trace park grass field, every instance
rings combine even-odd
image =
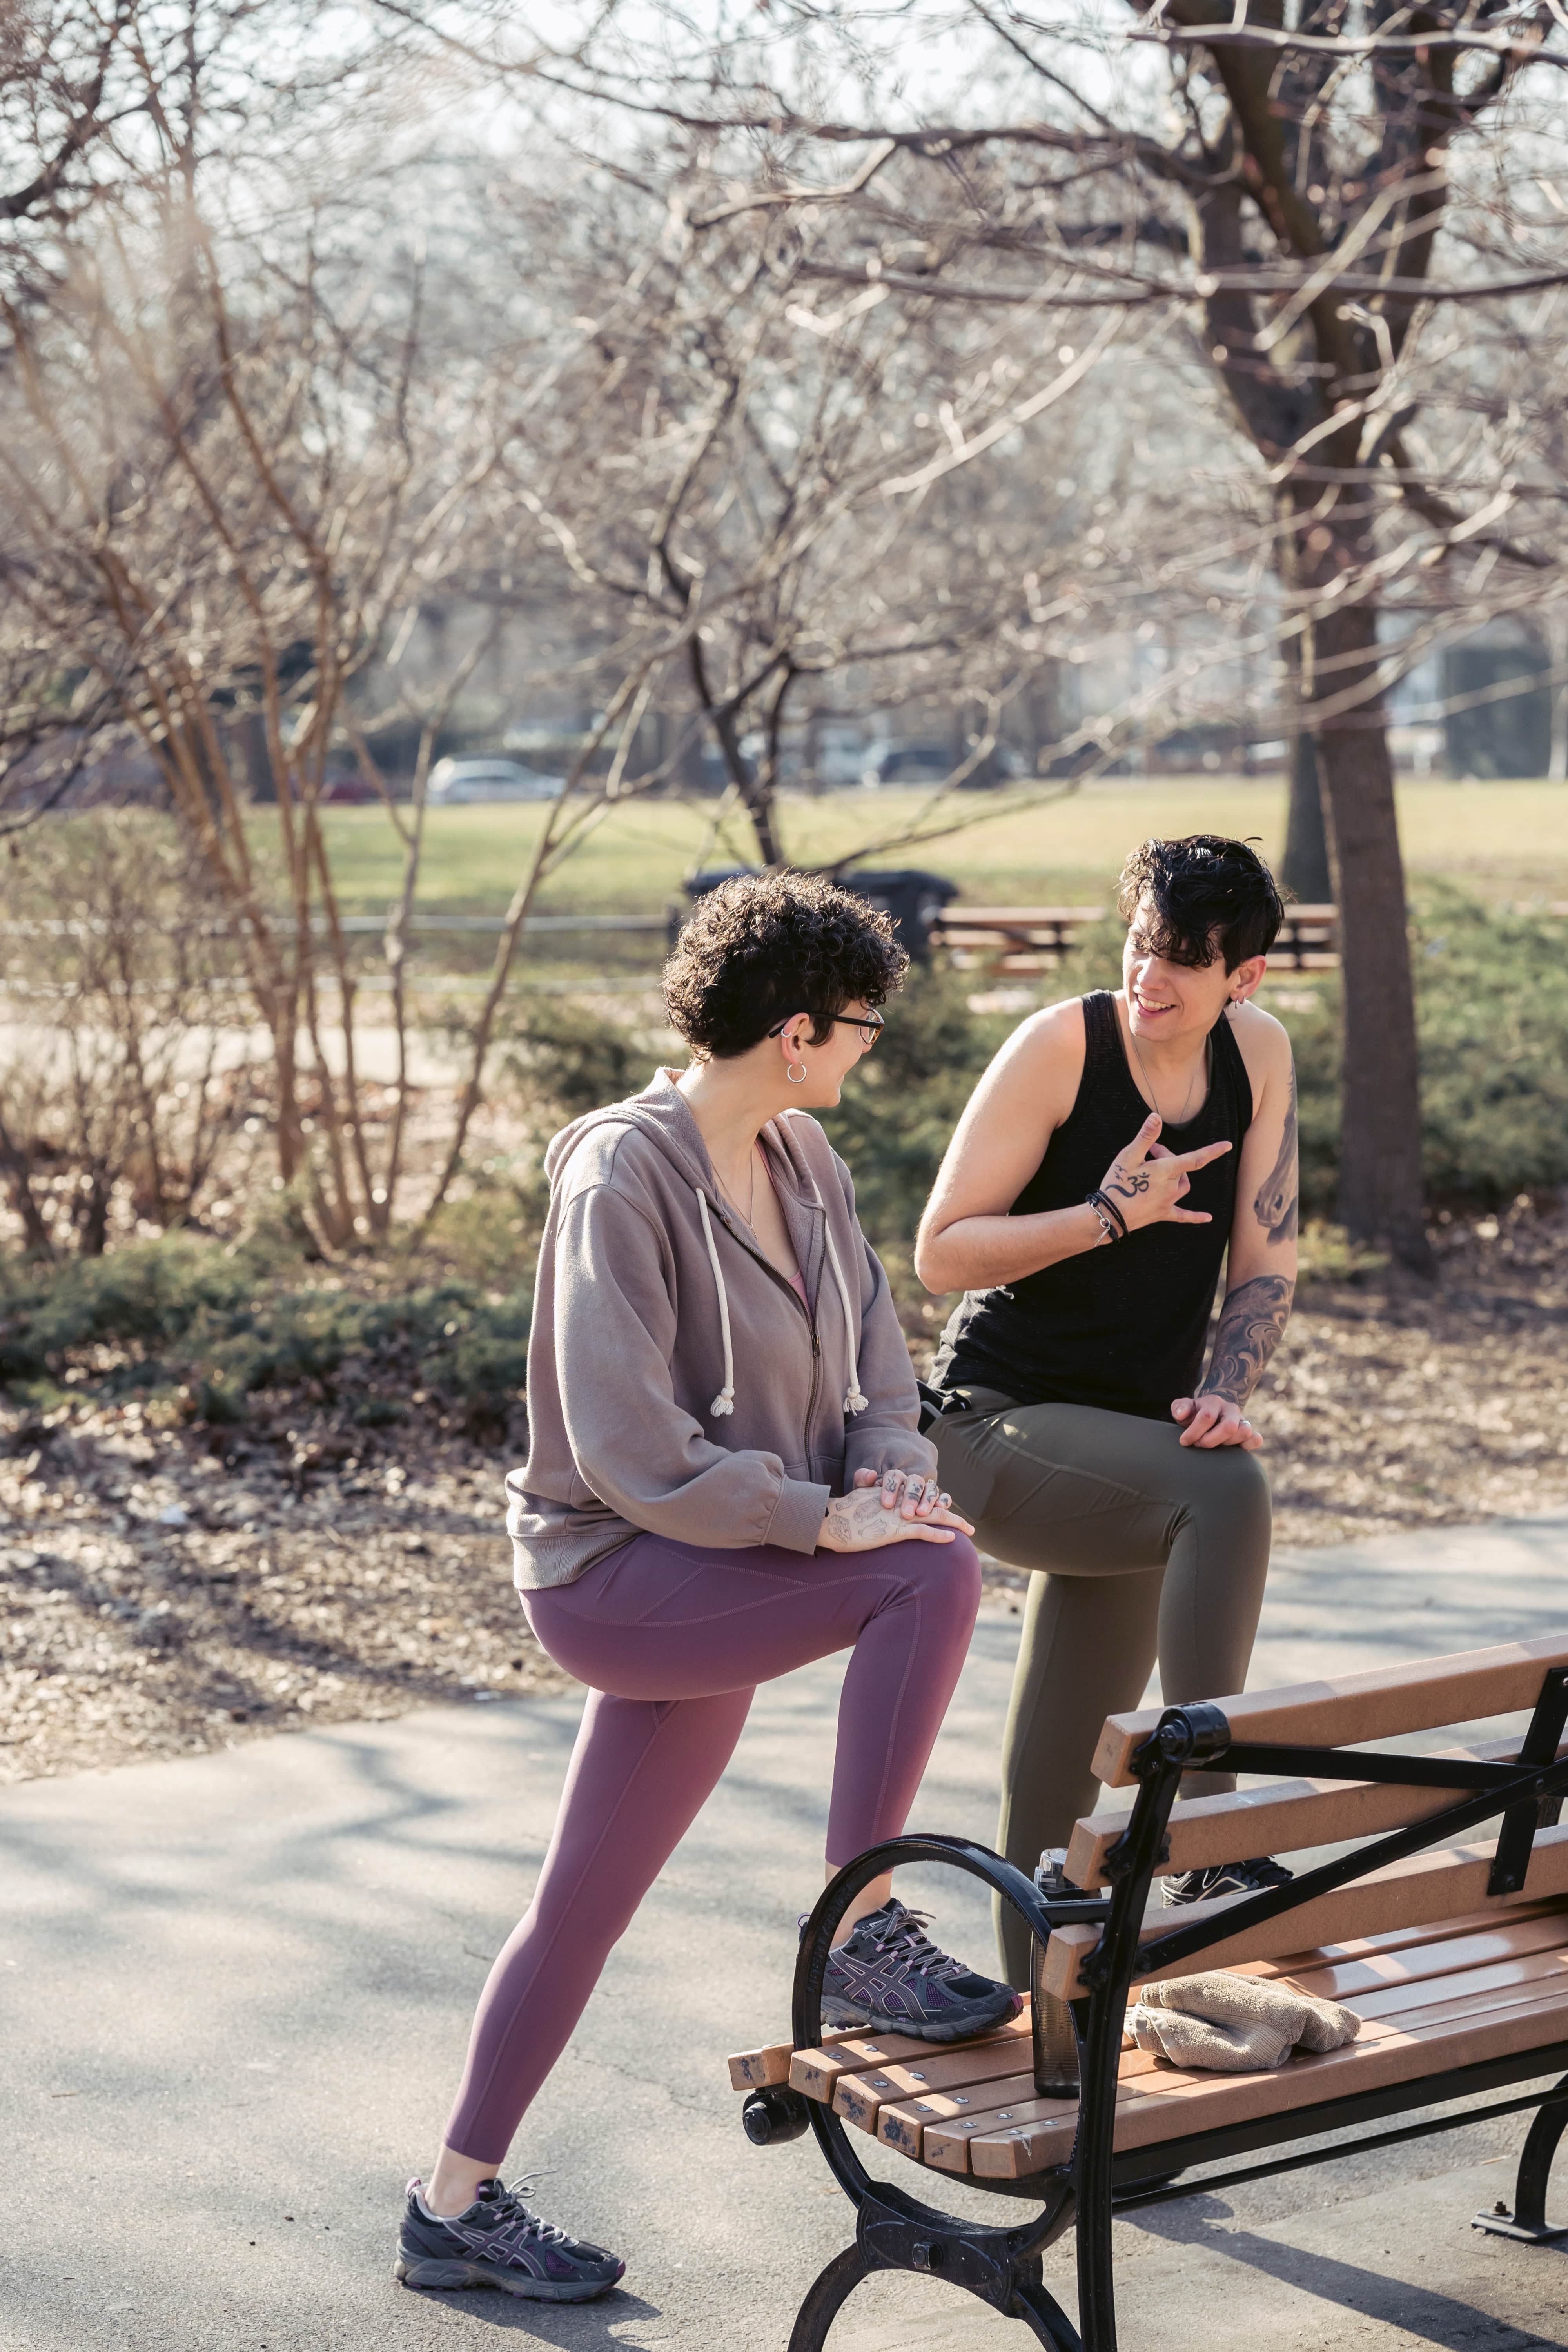
[[[987,817],[985,795],[954,796],[951,805],[963,822],[952,834],[905,848],[877,849],[924,807],[923,794],[889,790],[785,799],[782,816],[785,849],[794,862],[814,866],[869,846],[878,864],[921,866],[953,878],[970,904],[1106,904],[1125,850],[1147,835],[1212,831],[1257,840],[1264,855],[1277,861],[1283,849],[1286,797],[1283,781],[1184,778],[1151,782],[1099,782],[1026,810]],[[1402,836],[1413,886],[1436,877],[1498,900],[1568,900],[1568,786],[1532,782],[1462,784],[1410,781],[1399,788]],[[709,841],[710,807],[648,800],[611,814],[544,887],[540,909],[659,913],[675,898],[694,860],[744,863],[754,854],[738,825],[716,845]],[[503,909],[536,840],[543,812],[534,806],[445,808],[429,814],[419,905],[426,912],[498,913]],[[382,810],[334,808],[322,813],[343,908],[350,911],[384,909],[401,884],[401,846]],[[258,809],[253,823],[265,841],[269,813]]]

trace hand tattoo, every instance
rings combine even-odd
[[[1288,1276],[1258,1276],[1238,1286],[1225,1300],[1203,1391],[1222,1395],[1238,1405],[1246,1403],[1276,1348],[1289,1318],[1295,1285]]]
[[[1297,1234],[1299,1203],[1297,1091],[1295,1075],[1292,1066],[1289,1105],[1277,1161],[1254,1200],[1254,1213],[1259,1223],[1265,1228],[1270,1247],[1294,1239]]]
[[[1150,1179],[1142,1169],[1126,1170],[1118,1162],[1107,1182],[1107,1189],[1131,1198],[1141,1195],[1149,1190]]]

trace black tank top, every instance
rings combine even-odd
[[[1250,1081],[1229,1024],[1223,1014],[1211,1033],[1211,1070],[1207,1096],[1193,1118],[1164,1127],[1159,1139],[1175,1152],[1226,1139],[1234,1149],[1194,1174],[1182,1206],[1211,1213],[1207,1226],[1155,1223],[1006,1285],[966,1294],[945,1329],[932,1376],[938,1387],[984,1386],[1022,1403],[1072,1402],[1164,1421],[1173,1398],[1193,1393],[1201,1370],[1209,1318],[1232,1223],[1239,1149],[1253,1111]],[[1071,1114],[1052,1136],[1041,1162],[1009,1212],[1021,1216],[1080,1203],[1138,1131],[1149,1110],[1132,1080],[1113,996],[1099,990],[1082,998],[1086,1039],[1084,1070]]]

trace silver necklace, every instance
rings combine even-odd
[[[754,1141],[749,1158],[751,1182],[747,1209],[744,1213],[740,1210],[738,1198],[725,1181],[714,1162],[715,1173],[718,1177],[721,1187],[746,1224],[754,1231],[754,1211],[757,1147]]]
[[[1186,1123],[1194,1089],[1199,1072],[1206,1073],[1208,1055],[1208,1042],[1205,1038],[1202,1054],[1190,1079],[1182,1111],[1174,1120],[1167,1120],[1161,1108],[1131,1023],[1130,1010],[1128,1033],[1153,1108],[1163,1125]]]

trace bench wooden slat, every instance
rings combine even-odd
[[[952,2050],[927,2045],[919,2064],[894,2064],[876,2071],[842,2075],[831,2099],[835,2111],[865,2131],[875,2133],[877,2114],[884,2103],[920,2098],[931,2092],[960,2091],[1016,2071],[1020,2063],[1020,2038],[1016,2034],[984,2046],[967,2045]]]
[[[1446,1938],[1483,1937],[1486,1948],[1473,1960],[1455,1961],[1454,1965],[1477,1965],[1525,1949],[1543,1948],[1554,1931],[1540,1928],[1539,1922],[1560,1917],[1568,1936],[1568,1914],[1558,1902],[1532,1903],[1521,1898],[1510,1905],[1506,1923],[1494,1911],[1479,1911],[1453,1921],[1415,1926],[1378,1936],[1348,1939],[1320,1950],[1241,1964],[1249,1973],[1297,1976],[1303,1968],[1356,1967],[1365,1956],[1375,1956],[1369,1974],[1337,1979],[1346,1996],[1361,1987],[1386,1982],[1388,1958],[1403,1950],[1415,1953]],[[820,2079],[826,2087],[809,2089],[805,2095],[827,2098],[839,2072],[888,2060],[917,2059],[932,2046],[903,2036],[867,2037],[850,2030],[826,2035],[819,2053],[799,2054],[821,2060]],[[730,2056],[726,2062],[731,2086],[738,2093],[788,2082],[794,2051],[787,2042]],[[1028,2032],[1028,2002],[1026,1995],[1022,2017],[998,2031],[1006,2033]],[[1542,1943],[1518,1941],[1527,1933],[1542,1935]],[[1342,1997],[1331,1985],[1327,1998]]]
[[[1027,2040],[1032,2030],[1029,2005],[1026,1997],[1019,2015],[990,2032],[960,2045],[942,2045],[895,2034],[830,2036],[830,2047],[795,2051],[784,2079],[805,2095],[830,2103],[838,2082],[850,2075],[878,2074],[893,2065],[923,2065],[928,2058],[952,2056],[955,2046],[964,2051],[985,2050],[999,2042],[1012,2044],[1021,2036]]]
[[[1142,2147],[1267,2115],[1294,2112],[1346,2092],[1374,2089],[1492,2057],[1514,2054],[1568,2038],[1568,1986],[1557,1985],[1548,1991],[1529,1990],[1480,2010],[1468,2000],[1456,2004],[1457,2015],[1431,2017],[1404,2028],[1371,2020],[1359,2041],[1333,2053],[1297,2058],[1274,2074],[1184,2075],[1165,2067],[1127,2083],[1119,2102],[1115,2139],[1118,2149]],[[997,2132],[974,2134],[968,2142],[970,2167],[975,2177],[1015,2178],[1066,2159],[1072,2144],[1076,2116],[1067,2119],[1018,2117]]]
[[[1255,1853],[1275,1854],[1366,1837],[1426,1820],[1462,1798],[1468,1790],[1406,1788],[1383,1783],[1298,1780],[1214,1797],[1178,1801],[1169,1819],[1167,1853],[1156,1868],[1157,1877],[1218,1864]],[[1068,1850],[1066,1874],[1077,1885],[1091,1892],[1108,1884],[1103,1858],[1131,1821],[1131,1806],[1094,1814],[1076,1822]],[[1518,1758],[1518,1737],[1442,1752],[1465,1760],[1510,1763]],[[1557,1754],[1568,1758],[1567,1744]]]
[[[963,2173],[969,2169],[967,2151],[970,2140],[977,2134],[1006,2127],[998,2116],[1027,2121],[1065,2120],[1070,2124],[1077,2112],[1076,2101],[1042,2101],[1037,2096],[1031,2074],[1006,2077],[986,2087],[983,2103],[978,2099],[967,2114],[953,2102],[944,2102],[950,2111],[921,2115],[910,2101],[882,2108],[878,2118],[878,2137],[888,2146],[933,2168]]]
[[[1061,2120],[1058,2110],[1073,2103],[1039,2101],[1030,2074],[1016,2074],[993,2082],[954,2086],[918,2102],[886,2103],[860,2124],[903,2154],[940,2169],[966,2170],[968,2144],[1006,2124]],[[1531,2003],[1568,1972],[1568,1952],[1558,1949],[1483,1969],[1386,1988],[1353,2004],[1364,2031],[1375,2020],[1385,2031],[1479,2016],[1516,2002]],[[1162,2090],[1189,2087],[1217,2079],[1212,2074],[1170,2071],[1146,2053],[1130,2051],[1123,2055],[1120,2077],[1121,2087],[1157,2069]],[[1305,1990],[1318,1990],[1309,1971],[1289,1979]]]
[[[996,2133],[1005,2109],[1009,2122],[1025,2124],[1058,2121],[1076,2126],[1078,2103],[1037,2098],[1031,2076],[1022,2075],[995,2084],[995,2106],[928,2121],[924,2128],[923,2160],[930,2168],[963,2173],[968,2169],[968,2145],[976,2137]],[[1127,2085],[1160,2064],[1152,2055],[1131,2049],[1122,2054],[1119,2077],[1119,2098]],[[884,2137],[896,2146],[891,2128],[894,2118],[906,2116],[908,2109],[886,2110]],[[1202,2078],[1193,2075],[1181,2078],[1194,2082]]]
[[[1412,2018],[1429,2023],[1451,2007],[1489,2007],[1486,1997],[1513,1986],[1536,1986],[1568,1969],[1568,1911],[1560,1911],[1509,1929],[1426,1944],[1414,1949],[1339,1966],[1314,1967],[1318,1955],[1302,1955],[1289,1969],[1268,1967],[1268,1975],[1321,1998],[1342,1999],[1353,1988],[1362,1995],[1348,2003],[1363,2020]],[[1028,2108],[1031,2121],[1042,2118],[1030,2074],[928,2089],[920,2099],[884,2102],[858,2122],[902,2154],[942,2169],[966,2168],[959,2159],[972,2137],[993,2127],[995,2110]],[[1120,2076],[1124,2083],[1156,2064],[1152,2057],[1131,2050],[1123,2054]]]
[[[760,2049],[731,2055],[726,2062],[732,2089],[740,2092],[787,2083],[795,2047],[789,2041],[763,2046]],[[859,2029],[825,2034],[821,2050],[829,2054],[857,2038]]]
[[[1510,1901],[1504,1912],[1496,1904],[1454,1918],[1442,1917],[1405,1927],[1338,1940],[1308,1952],[1251,1962],[1232,1962],[1232,1966],[1270,1975],[1291,1974],[1298,1967],[1348,1963],[1354,1960],[1415,1951],[1434,1942],[1490,1931],[1503,1932],[1521,1923],[1564,1916],[1568,1906],[1561,1896],[1528,1901],[1522,1897]],[[1194,1971],[1207,1962],[1194,1962]]]
[[[1030,2074],[1016,2074],[989,2082],[980,2079],[932,2092],[923,2099],[884,2103],[851,2118],[907,2156],[941,2169],[965,2169],[965,2150],[975,2137],[995,2132],[1003,2124],[1060,2120],[1058,2110],[1073,2103],[1039,2101]],[[1429,1979],[1387,1987],[1352,2004],[1363,2021],[1363,2042],[1377,2039],[1364,2029],[1375,2020],[1385,2032],[1409,2023],[1425,2025],[1486,2013],[1517,2000],[1530,2003],[1568,1972],[1568,1952],[1557,1949],[1479,1969],[1467,1969]],[[1119,2095],[1145,2073],[1158,2072],[1162,2093],[1216,2080],[1213,2074],[1168,2069],[1148,2053],[1128,2050],[1121,2060]],[[1318,1990],[1317,1972],[1302,1970],[1288,1980],[1304,1990]]]
[[[1196,1957],[1157,1973],[1184,1974],[1234,1965],[1237,1961],[1279,1957],[1288,1948],[1310,1948],[1350,1936],[1374,1934],[1380,1929],[1452,1919],[1458,1913],[1477,1910],[1484,1901],[1492,1859],[1490,1842],[1415,1855],[1318,1897],[1246,1934],[1218,1941]],[[1098,1940],[1098,1928],[1086,1926],[1059,1928],[1051,1937],[1043,1971],[1046,1989],[1060,1998],[1076,1998],[1085,1991],[1079,1966]],[[1538,1831],[1522,1898],[1534,1899],[1568,1893],[1568,1825]],[[1247,1897],[1230,1897],[1217,1903],[1194,1905],[1179,1911],[1153,1908],[1145,1916],[1141,1936],[1145,1942],[1190,1924],[1213,1922]],[[1514,1898],[1498,1898],[1497,1916],[1505,1920]]]
[[[1344,1746],[1533,1708],[1546,1668],[1568,1663],[1568,1643],[1561,1637],[1510,1644],[1247,1695],[1217,1698],[1237,1741]],[[1153,1709],[1108,1717],[1092,1763],[1095,1775],[1107,1786],[1131,1785],[1131,1755],[1156,1727],[1162,1709]]]
[[[1546,1990],[1568,1977],[1568,1954],[1559,1948],[1485,1968],[1387,1989],[1362,1996],[1354,2005],[1356,2013],[1365,2020],[1427,2021],[1435,2014],[1458,2014],[1467,2003],[1474,2009],[1519,1989],[1524,1993]]]
[[[1363,2014],[1367,2000],[1439,1978],[1486,1970],[1568,1945],[1568,1914],[1562,1911],[1510,1927],[1502,1927],[1467,1936],[1427,1942],[1408,1951],[1382,1954],[1367,1959],[1339,1963],[1269,1966],[1270,1974],[1320,1998],[1343,2002]]]

